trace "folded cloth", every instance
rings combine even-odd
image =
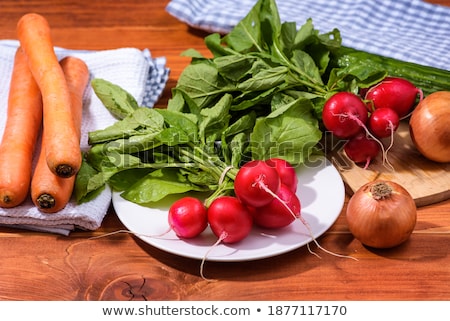
[[[308,18],[312,18],[315,28],[324,33],[336,28],[340,30],[344,46],[402,60],[449,70],[450,60],[450,8],[425,2],[420,0],[276,0],[277,6],[282,21],[295,21],[300,27]],[[168,3],[166,10],[175,17],[191,26],[213,32],[227,33],[244,17],[257,1],[253,0],[173,0]]]
[[[165,66],[165,57],[152,58],[149,49],[142,50],[134,48],[123,48],[100,51],[70,50],[63,48],[54,48],[59,59],[69,55],[83,59],[89,68],[92,78],[102,78],[120,86],[134,96],[140,105],[150,107],[158,100],[167,82],[169,71]],[[32,230],[50,232],[67,235],[76,228],[94,230],[99,227],[111,203],[111,192],[107,187],[96,199],[82,204],[76,204],[73,199],[62,211],[51,214],[45,214],[39,211],[29,198],[24,204],[17,207],[8,209],[0,208],[0,224],[4,225]],[[86,91],[84,97],[81,147],[84,152],[89,148],[88,141],[88,132],[106,127],[117,121],[106,109],[90,87]],[[6,119],[9,85],[15,52],[19,43],[14,40],[1,40],[0,45],[0,105],[0,134],[4,130]]]

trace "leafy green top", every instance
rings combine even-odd
[[[89,142],[92,147],[86,154],[84,164],[78,176],[76,188],[78,202],[90,199],[107,183],[121,192],[124,198],[140,204],[155,202],[169,195],[190,192],[207,192],[210,200],[219,195],[233,192],[233,180],[240,165],[251,159],[282,158],[295,165],[305,162],[312,154],[320,151],[318,144],[322,138],[321,115],[324,101],[337,91],[354,91],[377,82],[387,75],[379,65],[365,65],[354,63],[348,66],[336,65],[336,53],[341,49],[341,37],[337,29],[321,34],[309,19],[299,30],[294,22],[281,23],[275,0],[260,0],[242,21],[227,35],[211,34],[204,40],[213,57],[208,59],[192,48],[184,52],[193,60],[182,73],[166,109],[151,109],[140,107],[127,92],[103,79],[93,80],[93,88],[104,104],[119,120],[110,127],[89,133]]]

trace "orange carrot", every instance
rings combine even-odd
[[[34,204],[44,213],[54,213],[64,208],[70,200],[73,191],[75,180],[75,175],[68,178],[64,178],[56,175],[47,166],[45,149],[48,147],[48,141],[43,141],[37,165],[34,171],[31,184],[31,197]],[[83,60],[73,57],[65,57],[60,63],[64,72],[69,90],[71,98],[72,113],[76,127],[76,138],[80,141],[81,132],[82,110],[82,100],[83,94],[89,80],[89,73],[88,68]]]
[[[29,67],[41,91],[43,102],[43,139],[46,143],[46,160],[51,170],[57,175],[64,177],[69,177],[77,173],[82,162],[79,143],[72,117],[70,106],[70,96],[62,69],[59,63],[52,43],[50,26],[45,18],[39,14],[29,13],[21,17],[17,25],[17,33],[20,43],[27,55]]]
[[[42,120],[42,101],[40,91],[29,69],[26,55],[19,46],[15,54],[13,70],[11,77],[6,122],[0,147],[0,206],[8,208],[16,206],[22,203],[28,195],[32,172],[32,162],[35,146],[40,129]]]

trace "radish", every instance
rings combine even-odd
[[[301,210],[301,204],[299,199],[289,186],[282,184],[278,193],[277,194],[278,198],[274,198],[270,203],[262,207],[254,208],[252,212],[254,223],[260,227],[269,228],[281,228],[289,225],[297,218],[299,218]],[[280,203],[284,201],[284,204]]]
[[[321,249],[327,253],[340,257],[348,257],[331,252],[321,246],[315,238],[309,224],[300,213],[300,199],[298,206],[298,211],[295,203],[295,199],[289,199],[288,195],[293,192],[287,188],[280,193],[282,186],[280,177],[276,170],[263,161],[258,160],[247,163],[242,166],[237,174],[234,182],[235,186],[235,193],[237,197],[234,201],[235,203],[241,200],[246,206],[245,211],[251,215],[257,215],[260,208],[276,200],[278,205],[276,210],[285,212],[290,214],[293,219],[299,219],[306,228],[313,242]],[[214,234],[220,235],[218,242],[226,239],[227,235],[223,235],[224,231],[219,229]],[[211,205],[208,211],[208,219],[212,230],[214,223],[210,218]],[[219,204],[222,209],[226,204]],[[242,224],[247,227],[248,221]],[[310,250],[308,246],[311,253],[317,256],[317,254]],[[362,108],[366,109],[364,103]],[[222,200],[221,203],[227,203]],[[212,202],[217,202],[217,199]]]
[[[287,161],[283,159],[277,158],[272,158],[265,161],[270,166],[275,168],[280,178],[281,184],[287,185],[291,191],[295,193],[297,189],[298,182],[298,178],[294,167]]]
[[[203,271],[205,262],[210,251],[222,242],[228,244],[236,243],[244,239],[249,235],[253,225],[253,219],[249,209],[237,198],[233,196],[219,196],[212,201],[207,210],[207,216],[210,227],[214,235],[218,237],[217,241],[215,242],[205,254],[201,262],[200,269],[200,274],[203,279],[208,280],[204,275]]]
[[[357,134],[363,125],[364,127],[368,118],[368,113],[367,106],[360,97],[350,92],[338,92],[329,98],[325,104],[322,113],[322,117],[323,123],[327,130],[331,131],[337,138],[349,138]]]
[[[207,210],[203,203],[199,199],[192,197],[183,197],[172,204],[168,213],[168,220],[170,228],[174,231],[177,236],[181,238],[192,238],[197,236],[205,230],[208,224],[207,215]]]
[[[277,193],[281,184],[281,180],[279,175],[275,168],[268,165],[267,162],[260,160],[255,160],[245,163],[239,170],[234,181],[234,188],[237,198],[245,204],[254,207],[260,207],[270,203],[273,199],[273,194]]]
[[[369,165],[372,159],[376,157],[380,151],[380,147],[378,142],[368,137],[363,133],[362,133],[347,141],[344,146],[344,150],[348,157],[354,162],[358,164],[363,162],[365,170]]]
[[[384,108],[379,108],[374,110],[370,116],[368,122],[368,127],[371,132],[378,138],[391,137],[398,127],[400,122],[399,117],[396,112],[392,109],[383,107]]]
[[[404,78],[394,77],[387,77],[376,85],[370,88],[365,95],[365,99],[372,102],[374,109],[383,108],[390,108],[394,110],[400,118],[402,118],[409,114],[415,104],[418,94],[420,102],[423,98],[423,92],[412,83]]]
[[[207,211],[208,221],[211,229],[221,242],[228,243],[235,243],[241,241],[249,234],[253,224],[253,220],[249,210],[240,200],[232,196],[220,196],[211,203]]]

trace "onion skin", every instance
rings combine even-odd
[[[401,244],[409,238],[415,227],[417,218],[417,209],[414,200],[407,190],[395,182],[389,181],[376,180],[372,182],[367,183],[358,189],[350,199],[347,207],[346,216],[349,228],[354,237],[360,241],[364,245],[375,248],[391,248]],[[387,191],[386,195],[380,199],[376,199],[379,194],[374,188],[380,190]]]
[[[418,151],[425,157],[430,160],[437,162],[444,163],[450,162],[450,91],[439,91],[431,94],[424,98],[417,106],[412,113],[409,124],[410,135],[413,142]]]

